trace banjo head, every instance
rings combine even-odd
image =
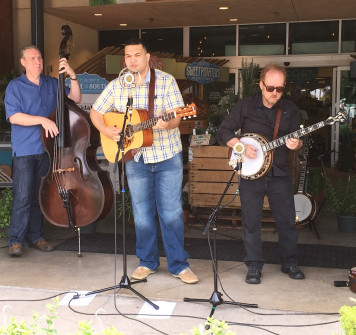
[[[258,134],[252,133],[248,133],[241,136],[240,140],[243,144],[252,145],[256,150],[258,156],[254,159],[250,159],[243,155],[243,161],[241,173],[241,177],[245,179],[252,180],[257,179],[261,177],[268,172],[272,162],[271,157],[271,152],[267,152],[263,151],[262,147],[269,142],[265,138]]]

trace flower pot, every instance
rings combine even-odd
[[[338,215],[337,218],[338,227],[339,231],[347,233],[356,233],[356,217],[350,216],[346,216]]]

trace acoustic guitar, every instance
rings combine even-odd
[[[147,111],[143,109],[133,110],[131,115],[129,115],[127,124],[124,131],[125,136],[124,145],[124,158],[126,162],[134,156],[129,154],[131,150],[143,147],[151,146],[153,142],[153,132],[152,128],[157,124],[158,120],[168,121],[174,118],[179,117],[185,119],[196,115],[196,105],[192,103],[176,111],[165,113],[153,118],[149,119]],[[114,163],[118,150],[117,142],[100,133],[102,147],[104,155],[108,161]],[[118,126],[122,125],[124,120],[125,114],[117,111],[112,111],[104,114],[104,121],[107,126]],[[121,151],[118,156],[118,161],[120,161],[122,157]]]

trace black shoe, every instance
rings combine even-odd
[[[287,273],[291,279],[304,279],[305,277],[304,273],[297,267],[299,266],[294,265],[287,268],[282,267],[281,270],[283,273]]]
[[[260,284],[261,282],[262,272],[258,270],[254,269],[248,269],[248,272],[246,276],[245,282],[251,284]]]

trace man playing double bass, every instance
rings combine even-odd
[[[25,70],[21,76],[12,80],[7,87],[5,95],[6,118],[11,124],[11,134],[13,173],[13,199],[10,223],[9,256],[21,256],[23,252],[23,247],[28,245],[42,251],[52,251],[53,247],[43,238],[43,219],[38,200],[41,177],[45,175],[49,168],[49,159],[44,150],[41,138],[41,128],[44,128],[46,137],[58,135],[58,127],[48,117],[57,107],[57,101],[58,79],[43,74],[43,59],[40,51],[36,46],[30,45],[22,48],[20,61]],[[71,83],[68,97],[78,104],[81,100],[81,90],[75,73],[68,63],[66,57],[59,60],[59,73],[65,73],[70,77]]]

